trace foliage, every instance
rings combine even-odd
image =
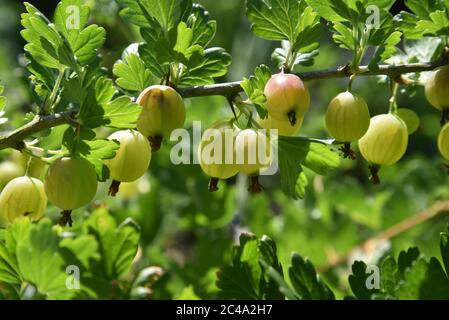
[[[307,300],[332,299],[449,299],[449,236],[447,226],[447,176],[435,143],[440,115],[425,102],[422,87],[432,69],[447,64],[449,9],[447,0],[405,0],[404,12],[393,13],[394,0],[234,0],[224,1],[160,0],[61,0],[56,8],[25,3],[0,9],[0,19],[10,19],[0,31],[4,44],[0,50],[0,161],[16,163],[19,172],[43,179],[47,165],[64,155],[82,156],[94,166],[101,186],[93,203],[74,212],[74,228],[56,226],[59,210],[49,203],[45,219],[32,223],[26,218],[0,229],[0,299],[290,299]],[[207,193],[207,179],[196,165],[175,165],[170,161],[175,141],[164,141],[163,147],[153,156],[149,174],[134,182],[120,186],[124,196],[106,198],[109,171],[104,161],[114,158],[120,143],[105,139],[115,130],[134,129],[142,109],[135,100],[144,89],[155,84],[169,85],[185,96],[188,134],[196,131],[192,121],[200,119],[203,129],[218,120],[229,119],[236,127],[258,127],[255,117],[268,118],[264,88],[272,73],[294,72],[304,79],[311,92],[312,102],[298,136],[271,138],[277,149],[278,174],[259,177],[265,193],[255,196],[248,195],[247,177],[240,175],[221,183],[217,193]],[[360,155],[355,161],[342,159],[338,142],[327,138],[323,123],[324,108],[339,91],[355,89],[368,103],[371,115],[395,111],[399,106],[415,110],[422,125],[410,138],[407,154],[397,165],[381,168],[382,186],[368,184],[366,163]],[[420,223],[380,241],[377,237],[427,212],[436,203],[446,205]],[[195,141],[182,141],[183,150],[196,150]],[[412,64],[419,71],[407,72],[400,68]],[[20,30],[23,42],[10,36]],[[308,82],[338,76],[346,79]],[[218,96],[204,96],[208,90],[218,92]],[[80,289],[69,289],[77,285],[77,271],[80,277]],[[360,77],[363,73],[379,77]],[[240,84],[226,82],[241,79]]]

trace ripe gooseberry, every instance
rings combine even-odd
[[[91,163],[85,159],[80,157],[63,157],[58,159],[50,165],[45,178],[45,190],[49,200],[62,210],[62,217],[60,221],[60,225],[72,225],[71,212],[90,203],[93,199],[97,190],[97,175]]]
[[[239,172],[235,163],[234,143],[235,139],[236,131],[229,122],[223,121],[215,123],[208,129],[204,132],[198,150],[198,157],[201,168],[211,179],[209,185],[209,191],[212,192],[219,190],[217,186],[219,179],[226,179],[230,178]]]
[[[171,87],[159,85],[155,85],[147,88],[141,93],[136,102],[142,107],[142,112],[137,123],[137,128],[143,135],[149,139],[151,146],[153,152],[157,151],[160,147],[163,138],[168,138],[172,131],[183,126],[185,121],[185,106],[181,96]]]
[[[0,191],[4,188],[7,183],[13,179],[20,176],[24,174],[24,170],[21,169],[18,165],[11,161],[7,161],[0,163]]]
[[[120,146],[113,159],[105,160],[106,165],[110,171],[110,176],[113,180],[109,192],[110,195],[114,196],[118,193],[120,184],[122,182],[131,182],[136,180],[143,176],[147,170],[151,160],[151,150],[150,145],[145,137],[139,132],[131,130],[122,130],[112,134],[107,138],[110,140],[115,140],[119,142]]]
[[[44,184],[38,179],[26,176],[19,177],[12,180],[6,185],[0,195],[0,221],[8,223],[13,223],[16,219],[27,218],[34,220],[41,218],[47,206],[47,197],[44,188]]]
[[[371,118],[369,128],[365,135],[359,140],[359,148],[363,157],[373,165],[370,168],[372,174],[371,179],[375,184],[380,183],[379,179],[377,175],[380,165],[391,165],[399,161],[406,152],[408,141],[408,131],[404,122],[398,117],[392,114],[382,114]]]
[[[293,74],[288,74],[280,73],[272,76],[265,86],[264,93],[267,99],[266,104],[268,112],[274,119],[284,121],[289,121],[292,126],[294,126],[298,120],[304,116],[308,109],[310,101],[310,95],[302,80],[297,76]]]
[[[427,99],[432,106],[439,110],[449,109],[449,66],[443,66],[432,72],[430,76],[427,80],[425,86],[425,94]]]
[[[442,156],[447,160],[449,160],[449,123],[445,124],[447,125],[444,125],[439,134],[438,139],[438,148]]]
[[[251,177],[251,183],[249,189],[250,193],[260,193],[263,189],[258,180],[258,176],[260,171],[270,166],[272,162],[272,158],[270,140],[265,134],[260,131],[257,131],[253,129],[246,129],[239,132],[236,137],[235,147],[236,161],[238,171],[246,174]]]
[[[405,108],[401,108],[397,109],[397,115],[403,120],[406,125],[408,130],[408,134],[410,135],[417,131],[420,125],[420,120],[418,116],[413,110]]]
[[[330,134],[336,141],[345,143],[345,145],[342,149],[344,156],[355,160],[355,156],[350,147],[350,142],[360,139],[367,132],[370,122],[370,116],[368,107],[364,99],[360,96],[347,91],[346,91],[339,94],[330,101],[325,118],[327,128]]]
[[[293,127],[288,120],[279,120],[275,119],[269,115],[263,119],[257,118],[256,121],[262,128],[267,130],[267,134],[271,129],[278,129],[278,136],[294,136],[298,132],[302,125],[304,117],[300,117],[296,119],[297,121]]]

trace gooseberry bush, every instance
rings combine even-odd
[[[217,2],[184,0],[62,0],[47,14],[31,3],[21,3],[20,34],[24,42],[17,61],[27,99],[26,115],[16,106],[12,76],[4,77],[0,68],[0,152],[0,299],[251,299],[449,299],[449,235],[440,214],[449,211],[446,171],[449,158],[449,2],[445,0],[263,0],[229,1],[245,16],[240,36],[223,28],[210,17],[220,17],[214,9],[238,24]],[[270,52],[271,60],[250,49],[251,41]],[[235,44],[232,51],[218,46],[227,36]],[[431,144],[440,155],[426,158]],[[201,122],[203,131],[196,134],[194,122]],[[428,140],[413,146],[421,134]],[[417,157],[409,150],[425,150]],[[243,62],[246,49],[252,54]],[[413,229],[413,237],[402,235]],[[203,3],[210,2],[210,14]],[[240,78],[227,82],[236,73]],[[423,244],[423,254],[415,245]],[[246,75],[236,69],[249,69]]]

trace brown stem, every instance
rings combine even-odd
[[[219,190],[218,188],[218,184],[219,180],[218,178],[211,178],[209,182],[208,189],[209,192],[215,192]]]
[[[69,227],[72,227],[73,223],[72,217],[71,216],[72,210],[65,210],[61,212],[61,217],[59,221],[59,223],[62,227],[63,226],[69,225]]]
[[[149,143],[150,141],[151,149],[152,153],[156,152],[160,149],[163,139],[163,137],[161,136],[150,136],[149,138],[148,136]]]
[[[330,253],[332,253],[332,259],[328,265],[318,268],[319,272],[325,272],[334,267],[342,264],[348,261],[352,253],[360,250],[364,251],[373,246],[369,246],[379,240],[389,240],[413,228],[418,225],[431,219],[441,214],[449,211],[449,201],[437,201],[432,206],[410,217],[405,219],[400,222],[381,232],[369,239],[354,247],[346,253],[340,256],[331,248]]]
[[[264,189],[264,187],[260,184],[258,175],[254,176],[251,176],[250,179],[250,184],[248,190],[251,194],[260,194]]]
[[[380,179],[378,174],[380,169],[380,167],[376,165],[370,165],[369,168],[371,175],[369,178],[369,179],[372,183],[376,185],[380,184]]]
[[[109,195],[113,197],[115,197],[119,191],[119,189],[121,182],[119,181],[113,180],[111,184],[109,189],[108,194]]]
[[[355,160],[356,159],[356,155],[354,151],[351,148],[351,144],[349,143],[345,143],[339,150],[341,151],[343,158],[347,158],[351,160]]]

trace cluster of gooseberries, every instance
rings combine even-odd
[[[277,129],[280,136],[293,136],[299,131],[310,103],[310,95],[302,80],[297,75],[281,73],[272,76],[265,86],[267,117],[263,119],[255,117],[254,122],[266,132],[252,128],[240,129],[231,121],[221,121],[213,124],[203,135],[198,150],[198,156],[202,170],[211,178],[208,190],[216,192],[219,179],[229,179],[240,172],[250,176],[250,191],[256,193],[263,189],[257,180],[260,172],[270,166],[272,159],[269,130]],[[46,164],[33,159],[28,162],[26,174],[16,168],[13,162],[0,163],[0,190],[0,223],[10,223],[19,218],[40,219],[47,206],[47,199],[62,210],[61,224],[72,224],[71,212],[90,203],[97,193],[97,174],[91,163],[78,154],[67,154],[50,163],[43,182],[32,171],[41,172]],[[368,106],[362,97],[349,90],[338,94],[329,104],[325,118],[326,127],[337,143],[342,145],[343,157],[356,158],[350,143],[357,141],[361,155],[369,162],[374,184],[379,182],[377,174],[380,167],[391,165],[399,161],[406,152],[409,136],[419,128],[419,118],[412,110],[401,108],[391,108],[389,113],[370,117]],[[185,119],[185,107],[181,96],[170,86],[154,85],[144,90],[137,99],[142,111],[137,123],[137,130],[124,130],[112,133],[108,138],[121,144],[114,157],[103,162],[110,170],[111,185],[108,193],[114,197],[119,191],[120,184],[133,182],[144,175],[150,164],[152,153],[159,149],[164,138],[169,137],[172,131],[183,126]],[[449,66],[444,66],[433,72],[425,86],[426,97],[433,106],[443,112],[443,122],[446,123],[449,117]],[[449,161],[449,123],[443,126],[438,138],[438,147],[442,155]]]
[[[43,182],[35,177],[42,174],[31,174],[34,161],[29,161],[27,173],[25,175],[11,162],[6,162],[1,165],[2,172],[0,186],[3,190],[0,195],[0,223],[5,224],[12,223],[17,219],[26,217],[35,220],[41,218],[47,206],[47,199],[61,210],[60,225],[72,224],[71,212],[88,204],[93,200],[97,192],[98,181],[95,169],[90,162],[78,154],[67,154],[53,161],[48,168]],[[112,181],[109,191],[110,196],[115,196],[119,191],[120,183],[129,183],[137,180],[145,174],[150,164],[152,153],[159,148],[163,138],[169,136],[172,130],[183,126],[185,118],[185,108],[182,98],[175,90],[168,86],[156,85],[148,88],[142,92],[138,99],[142,111],[137,124],[137,130],[124,130],[115,132],[107,138],[120,144],[113,159],[104,160],[104,164],[108,167]],[[44,162],[40,169],[44,167]]]
[[[219,179],[227,179],[234,176],[238,173],[244,173],[250,177],[250,185],[248,189],[251,193],[260,193],[263,189],[258,180],[258,175],[271,165],[273,157],[269,134],[271,129],[276,129],[279,135],[291,136],[297,133],[302,124],[304,116],[308,109],[310,101],[309,92],[300,78],[292,74],[286,74],[282,72],[272,76],[265,86],[266,105],[268,113],[267,117],[262,119],[256,116],[255,122],[263,131],[252,128],[240,129],[233,125],[231,121],[215,123],[204,133],[198,151],[198,157],[202,169],[211,179],[209,185],[209,191],[216,191]]]

